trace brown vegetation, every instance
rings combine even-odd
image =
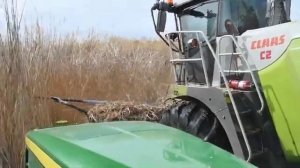
[[[84,39],[79,39],[74,35],[62,37],[56,35],[43,32],[42,28],[37,24],[32,28],[26,28],[24,33],[20,35],[18,20],[14,15],[7,10],[7,18],[8,32],[0,40],[0,143],[0,167],[19,167],[24,164],[24,137],[27,131],[39,127],[46,127],[51,125],[55,121],[65,119],[74,122],[79,122],[82,116],[75,111],[67,109],[46,99],[36,99],[37,95],[42,97],[54,96],[80,98],[87,98],[105,100],[121,100],[134,102],[151,104],[155,103],[157,99],[166,95],[166,91],[171,77],[168,65],[168,51],[161,42],[153,40],[130,40],[117,37],[101,38],[101,36],[93,34]]]
[[[98,105],[92,108],[88,111],[87,115],[90,121],[95,122],[117,121],[126,121],[130,120],[141,121],[149,121],[156,122],[160,120],[163,112],[165,111],[167,106],[160,105],[152,106],[154,105],[144,104],[137,104],[132,102],[128,102],[117,101],[113,102],[109,102],[101,105]]]

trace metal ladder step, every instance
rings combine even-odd
[[[249,140],[250,145],[252,150],[252,159],[256,157],[258,157],[263,155],[267,152],[266,151],[262,144],[262,138],[263,134],[262,133],[262,129],[258,128],[251,130],[247,130],[246,133],[247,137]]]
[[[242,55],[242,53],[220,53],[219,56],[227,56],[238,55]]]
[[[192,59],[173,59],[169,61],[172,63],[186,62],[193,62],[202,61],[202,58],[196,58]]]
[[[246,132],[247,136],[254,136],[260,134],[262,134],[262,129],[258,128],[251,130],[247,130]]]
[[[252,159],[255,159],[261,157],[263,155],[264,155],[269,152],[269,150],[265,148],[263,150],[259,151],[254,151],[252,157]]]
[[[225,73],[251,73],[251,71],[247,70],[224,70]]]
[[[239,112],[241,116],[250,116],[248,115],[253,114],[253,111],[251,109],[249,109]]]

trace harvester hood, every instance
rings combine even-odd
[[[181,167],[179,168],[224,167],[236,168],[247,167],[255,167],[248,163],[221,149],[211,144],[204,142],[198,138],[181,131],[169,127],[154,123],[144,122],[110,122],[106,123],[98,123],[59,127],[32,131],[27,134],[26,143],[29,150],[35,154],[34,150],[39,149],[61,167],[95,167],[99,168],[104,167],[112,167],[116,168],[131,167],[141,168],[145,167],[150,168],[169,168]],[[31,149],[34,144],[36,148]]]

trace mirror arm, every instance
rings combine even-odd
[[[159,8],[159,2],[158,2],[156,3],[155,3],[151,9],[151,11],[158,10]]]
[[[154,12],[152,11],[155,11],[151,9],[151,13],[154,27],[154,29],[157,35],[169,46],[169,43],[165,40],[167,39],[163,38],[161,34],[157,31],[157,27],[154,16]]]
[[[154,27],[156,33],[163,41],[166,45],[170,47],[170,45],[166,39],[160,34],[161,33],[157,31],[157,26],[155,22],[154,11],[155,10],[159,10],[154,8],[154,7],[156,4],[151,8],[151,14]],[[172,47],[172,51],[177,52],[179,52],[179,50],[177,50]]]

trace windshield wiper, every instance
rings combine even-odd
[[[190,15],[196,17],[202,17],[200,18],[205,17],[205,14],[199,11],[195,11],[194,9],[188,9],[183,11],[183,15]]]

